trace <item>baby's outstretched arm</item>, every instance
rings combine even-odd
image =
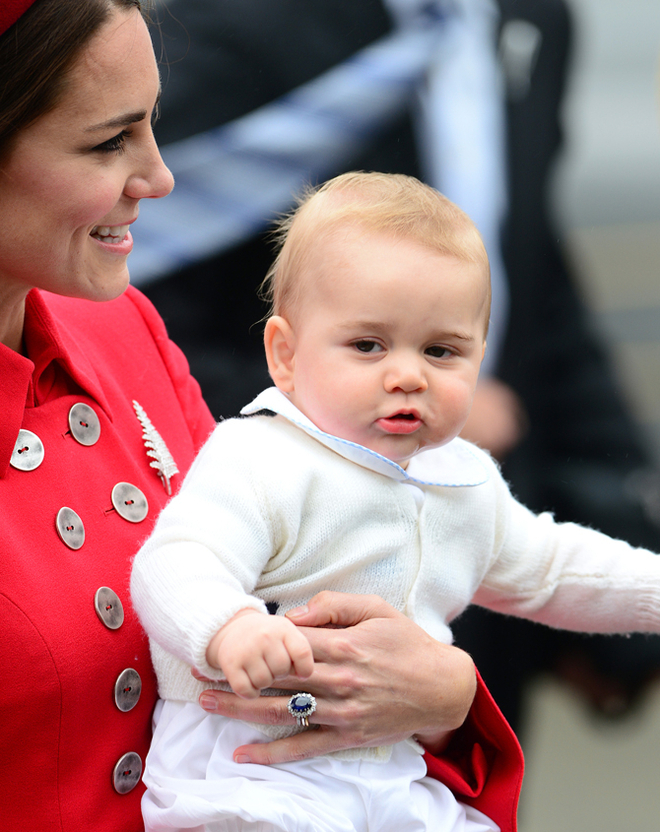
[[[209,665],[222,670],[228,682],[236,694],[244,698],[258,697],[261,689],[271,686],[276,679],[294,675],[301,679],[307,679],[313,672],[313,659],[311,647],[307,639],[293,623],[283,616],[266,615],[251,608],[246,608],[235,615],[218,631],[209,644],[206,655]]]

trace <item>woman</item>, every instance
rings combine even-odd
[[[141,828],[139,780],[156,692],[145,638],[132,612],[127,594],[130,560],[214,424],[184,361],[149,302],[128,286],[127,257],[132,247],[131,225],[138,217],[140,199],[166,196],[173,184],[154,143],[151,125],[159,94],[158,71],[138,0],[4,0],[0,9],[0,410],[0,628],[0,660],[5,670],[0,719],[0,826],[5,829],[132,831]],[[324,594],[310,603],[308,626],[330,605],[337,623],[354,628],[312,631],[318,670],[306,686],[319,698],[313,721],[324,727],[294,740],[244,749],[245,756],[263,763],[359,744],[376,744],[418,732],[437,753],[449,741],[447,732],[461,725],[474,695],[474,670],[466,654],[426,639],[414,625],[379,600]],[[481,687],[467,723],[451,740],[441,760],[429,757],[429,766],[463,794],[500,804],[510,829],[521,770],[515,744]],[[214,693],[202,697],[208,709],[265,722],[289,720],[284,700],[250,703]]]

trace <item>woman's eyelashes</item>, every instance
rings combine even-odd
[[[132,135],[132,131],[125,129],[111,138],[93,148],[94,151],[102,153],[122,153],[125,149],[126,140]]]

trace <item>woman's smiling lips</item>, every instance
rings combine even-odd
[[[129,224],[113,226],[96,226],[92,229],[91,236],[104,242],[109,243],[117,243],[123,240],[126,236],[129,230]]]
[[[113,226],[103,225],[98,225],[94,227],[90,233],[90,236],[107,250],[115,254],[126,256],[132,251],[133,245],[133,239],[129,229],[131,223]]]
[[[387,433],[394,434],[411,434],[418,430],[422,424],[422,420],[416,412],[412,411],[400,411],[387,417],[380,418],[375,422],[379,427]]]

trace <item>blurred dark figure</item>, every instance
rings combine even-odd
[[[521,400],[527,427],[524,440],[506,456],[502,467],[515,495],[534,510],[553,510],[559,519],[576,521],[657,551],[660,547],[660,533],[643,508],[653,495],[640,494],[636,483],[657,481],[655,474],[644,480],[651,461],[621,398],[606,355],[594,333],[565,262],[547,207],[549,176],[561,143],[559,112],[566,81],[571,40],[571,19],[564,0],[500,0],[502,60],[508,82],[509,211],[503,246],[511,299],[510,321],[497,375]],[[168,64],[163,68],[164,98],[157,139],[163,145],[235,119],[308,81],[390,31],[392,22],[380,0],[279,0],[169,0],[161,15],[161,33]],[[145,289],[168,324],[171,337],[183,347],[215,417],[231,417],[269,382],[262,353],[260,320],[265,311],[255,292],[271,260],[271,249],[263,235],[154,283]],[[470,608],[454,625],[457,643],[472,654],[490,689],[515,729],[521,728],[523,696],[527,682],[539,672],[552,670],[576,685],[601,714],[621,714],[631,707],[660,666],[660,639],[653,638],[581,637]],[[420,174],[410,113],[402,113],[345,168]]]
[[[660,548],[660,531],[649,515],[657,501],[658,477],[651,469],[650,455],[625,405],[602,346],[592,330],[589,317],[570,274],[548,208],[550,178],[562,141],[559,116],[568,73],[573,35],[570,12],[563,0],[501,0],[501,49],[508,87],[509,209],[503,244],[510,295],[510,322],[497,376],[517,392],[525,406],[528,428],[524,440],[503,461],[503,472],[517,497],[534,511],[551,510],[559,520],[579,522],[657,552]],[[615,717],[628,712],[660,668],[660,640],[655,637],[586,636],[558,631],[472,608],[454,624],[455,641],[471,653],[501,709],[519,731],[526,683],[539,672],[551,670],[573,684],[600,715]]]

